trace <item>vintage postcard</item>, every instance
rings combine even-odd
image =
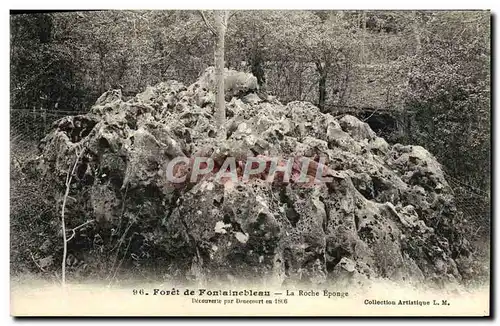
[[[11,315],[20,316],[490,316],[491,127],[490,59],[491,13],[486,10],[467,11],[201,10],[84,10],[65,12],[10,11],[10,231]]]

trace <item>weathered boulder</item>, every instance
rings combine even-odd
[[[216,128],[213,122],[213,81],[208,70],[198,82],[188,87],[172,80],[149,88],[126,103],[118,93],[104,94],[87,114],[60,119],[42,142],[41,154],[37,160],[39,176],[54,184],[54,197],[64,192],[68,172],[76,162],[77,168],[71,184],[71,199],[66,206],[68,229],[90,220],[97,220],[70,250],[92,250],[92,239],[98,234],[110,250],[116,250],[117,243],[131,243],[120,252],[126,264],[159,267],[171,276],[226,282],[241,279],[248,281],[276,280],[280,283],[305,283],[321,284],[330,280],[352,283],[377,278],[417,282],[433,279],[437,282],[459,281],[467,275],[464,263],[469,255],[468,244],[460,228],[460,216],[455,207],[453,195],[439,164],[431,154],[420,146],[390,145],[374,133],[368,125],[349,115],[337,119],[309,103],[295,102],[283,105],[275,100],[271,103],[250,97],[243,101],[237,96],[246,96],[257,86],[253,79],[245,75],[245,83],[234,84],[228,91],[232,98],[226,105],[228,138],[222,142],[215,139]],[[235,157],[239,165],[250,157],[325,158],[333,181],[327,183],[269,182],[258,176],[246,182],[219,182],[212,172],[196,183],[172,184],[166,176],[168,163],[176,157],[194,158],[200,156],[212,157],[218,165],[225,157]]]
[[[224,78],[225,94],[227,100],[237,96],[243,96],[256,91],[259,89],[256,77],[249,73],[242,72],[225,68]],[[216,91],[216,75],[214,67],[208,67],[196,82],[188,88],[191,90],[201,89],[205,92],[212,94]]]

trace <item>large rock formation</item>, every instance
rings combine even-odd
[[[43,141],[37,167],[41,177],[54,184],[54,196],[60,200],[70,170],[82,149],[71,185],[66,217],[69,229],[95,219],[69,243],[71,251],[97,252],[96,245],[103,250],[119,250],[125,265],[151,265],[169,275],[223,282],[241,279],[258,282],[270,279],[286,284],[302,282],[320,284],[329,280],[355,282],[381,277],[397,281],[458,281],[466,276],[469,256],[468,245],[461,232],[460,217],[455,207],[453,195],[438,163],[430,153],[420,146],[390,145],[374,133],[367,124],[350,115],[334,117],[305,102],[294,102],[284,105],[275,100],[254,98],[252,76],[242,75],[251,85],[238,84],[238,90],[227,104],[227,140],[219,142],[215,137],[217,131],[213,121],[213,96],[208,69],[196,84],[187,87],[175,81],[161,83],[127,101],[122,100],[120,91],[104,93],[87,114],[67,117],[58,121]],[[328,183],[309,184],[270,182],[256,176],[248,182],[228,183],[216,181],[211,173],[197,183],[172,184],[166,176],[166,168],[170,160],[179,156],[211,156],[218,164],[229,155],[244,163],[248,156],[271,157],[326,157],[333,181]],[[250,96],[254,100],[242,101],[241,97]]]

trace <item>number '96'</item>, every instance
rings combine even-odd
[[[145,293],[144,289],[133,289],[132,291],[133,295],[144,295]]]

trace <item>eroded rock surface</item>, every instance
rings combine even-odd
[[[239,73],[240,82],[235,82],[226,105],[227,117],[227,140],[221,142],[216,139],[211,71],[207,70],[197,83],[187,87],[175,81],[161,82],[126,102],[116,90],[103,94],[87,114],[59,119],[41,144],[41,154],[37,161],[39,176],[54,184],[54,196],[59,199],[64,191],[66,179],[79,151],[84,150],[71,183],[71,198],[66,207],[68,229],[95,219],[70,249],[91,252],[96,249],[95,237],[100,237],[103,244],[129,243],[127,250],[122,246],[121,252],[126,264],[152,264],[173,276],[225,282],[240,279],[258,282],[268,279],[278,280],[282,284],[306,283],[321,284],[330,280],[347,284],[377,278],[417,282],[431,279],[437,282],[459,281],[467,275],[468,245],[460,230],[460,216],[456,210],[452,193],[439,164],[431,154],[419,146],[390,145],[374,133],[367,124],[350,115],[337,118],[324,113],[308,102],[294,102],[284,105],[275,100],[267,101],[253,93],[257,86],[253,76]],[[211,156],[219,161],[228,156],[244,161],[247,156],[326,157],[333,176],[333,182],[311,185],[270,183],[256,177],[247,183],[225,184],[216,181],[210,174],[200,182],[182,186],[170,183],[166,176],[166,165],[175,157]]]

